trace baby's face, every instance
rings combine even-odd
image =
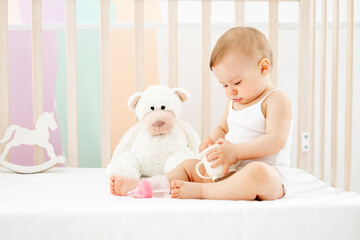
[[[226,96],[233,101],[238,104],[245,105],[250,103],[254,100],[261,95],[268,86],[269,82],[269,78],[267,72],[265,75],[264,73],[259,65],[253,61],[245,61],[237,56],[231,54],[227,54],[221,61],[212,68],[214,74],[223,86],[225,90]]]

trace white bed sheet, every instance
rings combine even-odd
[[[55,239],[68,240],[77,239],[180,239],[274,239],[278,240],[305,239],[328,239],[360,240],[360,194],[346,192],[330,187],[315,177],[299,169],[291,168],[287,170],[290,191],[287,197],[281,200],[260,202],[236,201],[157,199],[136,199],[114,196],[109,193],[108,183],[104,169],[64,168],[55,168],[41,174],[23,175],[13,173],[0,167],[0,240],[25,239],[43,240]]]

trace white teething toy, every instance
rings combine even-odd
[[[215,160],[209,162],[208,160],[207,162],[206,154],[208,151],[218,147],[222,145],[216,144],[214,144],[203,150],[200,154],[200,159],[201,161],[197,163],[196,167],[196,171],[198,175],[202,178],[207,179],[211,179],[214,181],[224,176],[223,173],[223,164],[220,165],[214,168],[211,167],[212,164]],[[203,164],[207,173],[210,176],[208,177],[204,176],[200,173],[199,168],[201,164]],[[236,164],[232,164],[234,165],[231,165],[228,172],[237,171],[236,168]]]

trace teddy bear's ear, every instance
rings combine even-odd
[[[182,88],[173,88],[174,93],[178,95],[182,102],[183,102],[190,98],[190,95],[188,91]]]
[[[136,93],[130,96],[128,100],[128,104],[127,102],[128,107],[132,110],[135,110],[135,108],[138,102],[141,97],[142,93],[141,95],[141,92],[136,92]]]

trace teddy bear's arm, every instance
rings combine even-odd
[[[181,119],[177,119],[179,124],[183,130],[186,136],[187,142],[187,144],[190,150],[196,155],[198,155],[198,151],[200,143],[200,138],[198,134],[195,129],[191,126],[191,124]]]
[[[140,123],[138,123],[133,126],[125,133],[116,147],[113,153],[113,154],[112,158],[116,158],[121,154],[129,150],[130,150],[132,144],[134,140],[141,128]]]
[[[107,165],[106,170],[106,172],[108,176],[115,175],[119,175],[125,177],[139,179],[141,175],[138,169],[140,168],[137,160],[135,156],[129,151],[125,151],[127,152],[122,153],[117,156],[112,158],[111,162]]]
[[[108,175],[120,175],[126,177],[136,178],[140,178],[141,174],[140,175],[139,170],[138,162],[135,156],[130,151],[132,144],[135,138],[140,130],[139,122],[132,127],[125,133],[116,147],[113,153],[111,161],[107,166],[106,171]]]

